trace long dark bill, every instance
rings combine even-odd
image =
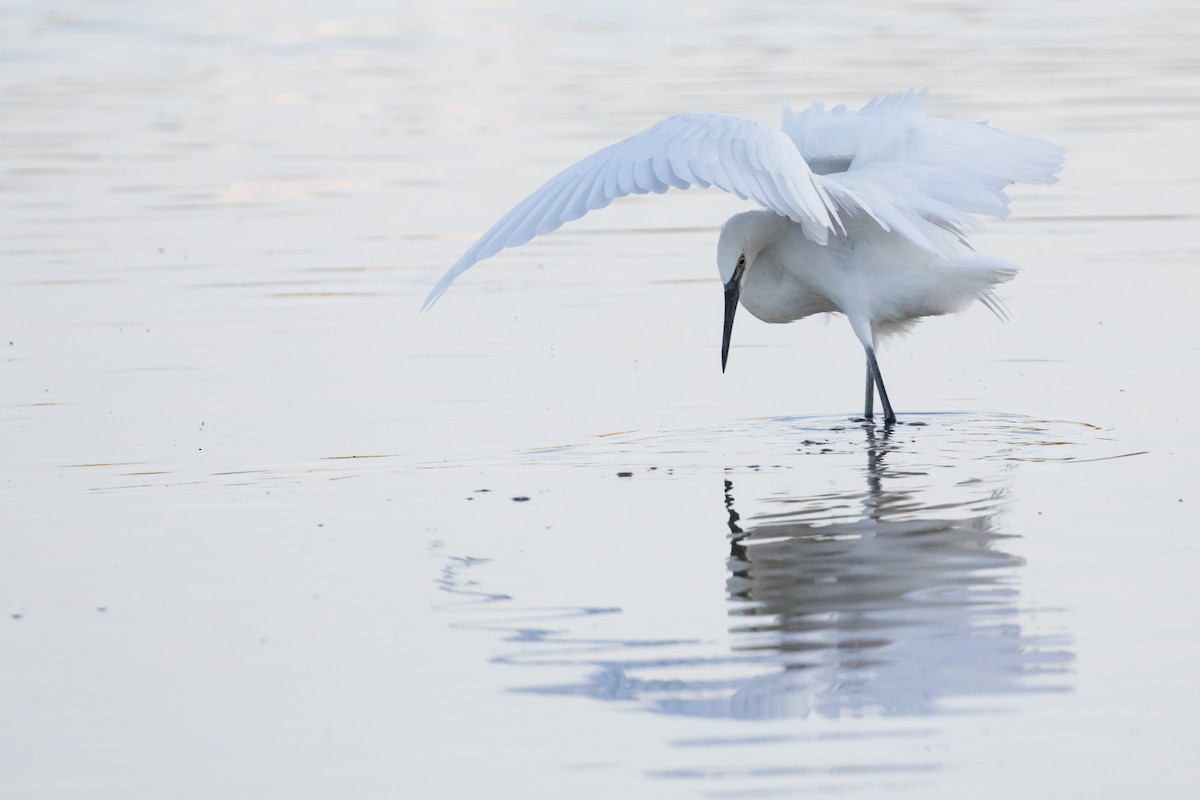
[[[740,284],[741,270],[739,269],[724,287],[725,293],[725,304],[723,336],[721,354],[721,360],[722,372],[725,373],[729,350],[734,317],[737,310],[740,293]]]

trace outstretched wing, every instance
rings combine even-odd
[[[1052,183],[1063,162],[1062,150],[1049,142],[1002,132],[982,123],[967,123],[926,116],[916,109],[926,92],[908,92],[874,100],[855,113],[840,105],[827,111],[818,103],[797,116],[785,107],[781,126],[813,170],[840,215],[868,214],[886,229],[895,231],[932,251],[954,246],[964,230],[980,226],[974,215],[1005,217],[1010,212],[1005,188],[1012,183]]]
[[[955,255],[961,252],[963,231],[980,225],[974,215],[1008,216],[1007,186],[1013,182],[1052,183],[1063,162],[1062,150],[1046,141],[1003,133],[983,123],[967,123],[929,117],[916,110],[925,92],[909,92],[873,100],[857,112],[815,104],[796,117],[785,107],[781,131],[765,123],[722,114],[685,114],[674,116],[590,156],[561,172],[512,209],[467,250],[431,291],[422,308],[429,308],[460,274],[482,259],[551,231],[622,196],[697,186],[715,186],[760,204],[801,224],[807,237],[824,244],[830,233],[840,231],[842,218],[866,214],[886,230],[893,231],[932,251]]]
[[[672,187],[714,186],[758,203],[801,224],[812,239],[824,242],[833,226],[831,203],[791,139],[776,127],[762,122],[723,114],[693,113],[670,117],[642,132],[599,151],[561,172],[514,207],[466,251],[430,292],[422,308],[427,310],[446,290],[455,278],[474,264],[506,248],[517,246],[629,194],[661,193]]]

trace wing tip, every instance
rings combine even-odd
[[[433,307],[449,288],[457,277],[468,267],[475,262],[469,262],[464,268],[461,261],[446,272],[432,288],[421,305],[418,313],[424,313]]]
[[[445,291],[439,284],[434,287],[425,298],[419,309],[418,313],[424,314],[430,310],[438,301]]]

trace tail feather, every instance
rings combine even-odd
[[[1017,267],[1000,259],[984,256],[978,256],[971,263],[960,265],[962,269],[973,275],[978,285],[978,301],[1002,321],[1009,321],[1010,314],[1005,304],[995,293],[994,287],[1012,280],[1018,272]]]
[[[989,289],[981,294],[979,297],[980,302],[998,318],[1003,322],[1008,322],[1011,318],[1010,312],[1001,299],[995,294],[993,290]]]

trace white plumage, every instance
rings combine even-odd
[[[1046,141],[1003,133],[983,123],[967,123],[930,117],[916,110],[925,93],[907,92],[872,101],[856,112],[814,104],[797,116],[785,107],[781,127],[725,114],[699,113],[674,115],[569,167],[519,203],[474,243],[432,289],[422,309],[432,306],[461,272],[503,249],[519,245],[626,195],[712,185],[758,203],[766,210],[735,215],[722,227],[717,260],[727,299],[722,369],[727,357],[730,332],[738,302],[766,322],[786,322],[824,311],[845,313],[868,354],[867,417],[872,416],[873,386],[878,386],[888,422],[895,420],[873,355],[877,336],[903,329],[920,317],[957,311],[977,298],[999,313],[991,287],[1012,277],[1015,267],[974,253],[966,243],[965,232],[980,225],[975,215],[1002,217],[1010,213],[1005,188],[1012,183],[1052,183],[1063,161],[1062,150]]]

